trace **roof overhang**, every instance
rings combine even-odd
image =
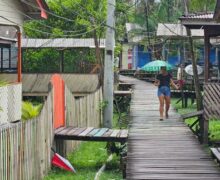
[[[191,29],[204,29],[206,34],[206,36],[213,37],[215,37],[220,36],[220,23],[217,22],[214,18],[214,14],[213,12],[211,13],[204,13],[190,14],[186,16],[181,16],[183,17],[179,18],[181,20],[181,24],[182,24],[188,28]]]
[[[9,48],[12,46],[10,45],[16,42],[16,39],[7,38],[3,37],[0,36],[0,47],[4,47]]]
[[[37,19],[43,18],[47,19],[47,13],[49,10],[49,8],[45,0],[20,0],[23,6],[24,10],[28,15],[29,16],[32,18]]]
[[[64,38],[46,39],[35,39],[30,38],[26,39],[22,39],[22,48],[33,48],[31,49],[40,48],[54,48],[58,49],[83,48],[95,48],[95,46],[94,39],[92,38],[81,39],[69,38]],[[105,39],[100,39],[99,43],[99,47],[101,48],[105,48]]]
[[[172,39],[182,39],[187,38],[186,27],[179,23],[175,24],[167,23],[159,23],[157,29],[157,37],[162,37],[160,38],[167,37],[168,37]],[[193,38],[197,38],[200,39],[204,37],[204,30],[202,29],[194,29],[196,30],[191,30],[192,36]]]
[[[203,27],[208,26],[219,26],[220,24],[213,19],[214,15],[214,13],[212,12],[210,13],[204,13],[190,14],[185,16],[185,15],[179,18],[181,20],[181,24],[182,24],[187,27],[191,29],[203,29]]]

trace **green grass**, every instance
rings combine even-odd
[[[105,147],[106,147],[106,143],[98,142],[86,142],[81,144],[79,148],[68,156],[67,158],[71,163],[77,171],[76,174],[55,168],[52,169],[48,176],[45,177],[44,180],[93,180],[95,176],[95,175],[99,169],[106,161],[108,157],[107,151]],[[113,160],[107,164],[107,168],[106,169],[101,176],[101,180],[113,179],[117,180],[122,179],[122,174],[119,168],[119,157],[118,157],[114,155]]]
[[[209,133],[210,133],[209,137],[211,141],[220,141],[220,120],[212,119],[210,119],[209,122]],[[184,114],[196,111],[196,104],[191,105],[189,101],[188,104],[189,105],[187,108],[183,108],[182,109],[181,102],[177,104],[176,103],[178,99],[176,98],[172,98],[171,103],[174,108],[178,110],[177,111],[181,114]],[[190,118],[186,120],[185,123],[190,126],[193,122],[194,123],[197,118]]]
[[[67,158],[71,163],[77,171],[76,174],[62,170],[58,168],[53,167],[50,173],[43,179],[46,180],[93,180],[96,174],[101,167],[106,161],[109,155],[108,155],[105,142],[85,142],[80,145],[78,149],[70,154]],[[107,163],[106,169],[104,171],[101,175],[99,180],[122,180],[122,172],[120,168],[120,157],[114,154],[113,156],[113,160]],[[117,113],[114,113],[112,125],[113,128],[117,129],[121,128],[118,122],[119,116]],[[122,113],[121,115],[123,119],[127,118],[127,117],[126,113]],[[126,129],[127,125],[124,123],[122,123],[121,127]]]

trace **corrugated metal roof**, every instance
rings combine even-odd
[[[187,19],[202,20],[212,20],[214,16],[214,13],[202,13],[198,14],[190,14],[186,16],[180,17],[183,19]]]
[[[44,48],[48,47],[53,48],[77,48],[82,47],[95,48],[94,39],[90,38],[86,39],[82,39],[66,38],[48,39],[31,39],[27,38],[29,39],[22,39],[22,47],[25,48]],[[105,39],[100,39],[100,48],[105,48]]]
[[[95,91],[99,86],[99,79],[97,74],[61,74],[62,78],[64,79],[65,83],[72,93],[90,93]],[[39,93],[41,94],[48,93],[48,86],[50,82],[51,76],[54,74],[23,74],[22,77],[22,92],[25,93],[35,93],[35,94]],[[0,78],[2,81],[11,82],[15,82],[17,78],[17,74],[0,74]]]
[[[127,33],[133,30],[144,30],[144,28],[137,24],[133,23],[126,23],[126,29]]]
[[[11,44],[12,43],[18,41],[16,39],[4,37],[0,36],[0,40],[2,40],[6,41]]]
[[[185,26],[184,26],[181,24],[169,24],[159,23],[157,29],[157,36],[161,36],[163,37],[165,36],[170,37],[187,36],[186,30]],[[192,32],[191,33],[193,37],[199,37],[203,38],[204,36],[204,30],[202,29],[194,29],[190,31]]]

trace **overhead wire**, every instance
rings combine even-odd
[[[23,15],[29,19],[31,20],[35,20],[35,19],[19,10],[18,9],[13,7],[8,3],[7,4],[5,0],[1,1],[8,6],[15,10],[22,15]],[[38,23],[38,24],[42,24],[41,25],[51,29],[53,29],[57,27],[50,26],[40,22],[41,21],[34,21]],[[72,31],[68,30],[62,30],[63,32],[72,33],[77,33],[82,31],[85,30],[85,29],[81,30]]]

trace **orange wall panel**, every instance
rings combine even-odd
[[[51,79],[51,80],[53,87],[53,97],[54,115],[53,113],[54,121],[54,125],[53,125],[55,129],[59,128],[60,127],[65,126],[65,90],[64,81],[59,74],[54,74]]]

